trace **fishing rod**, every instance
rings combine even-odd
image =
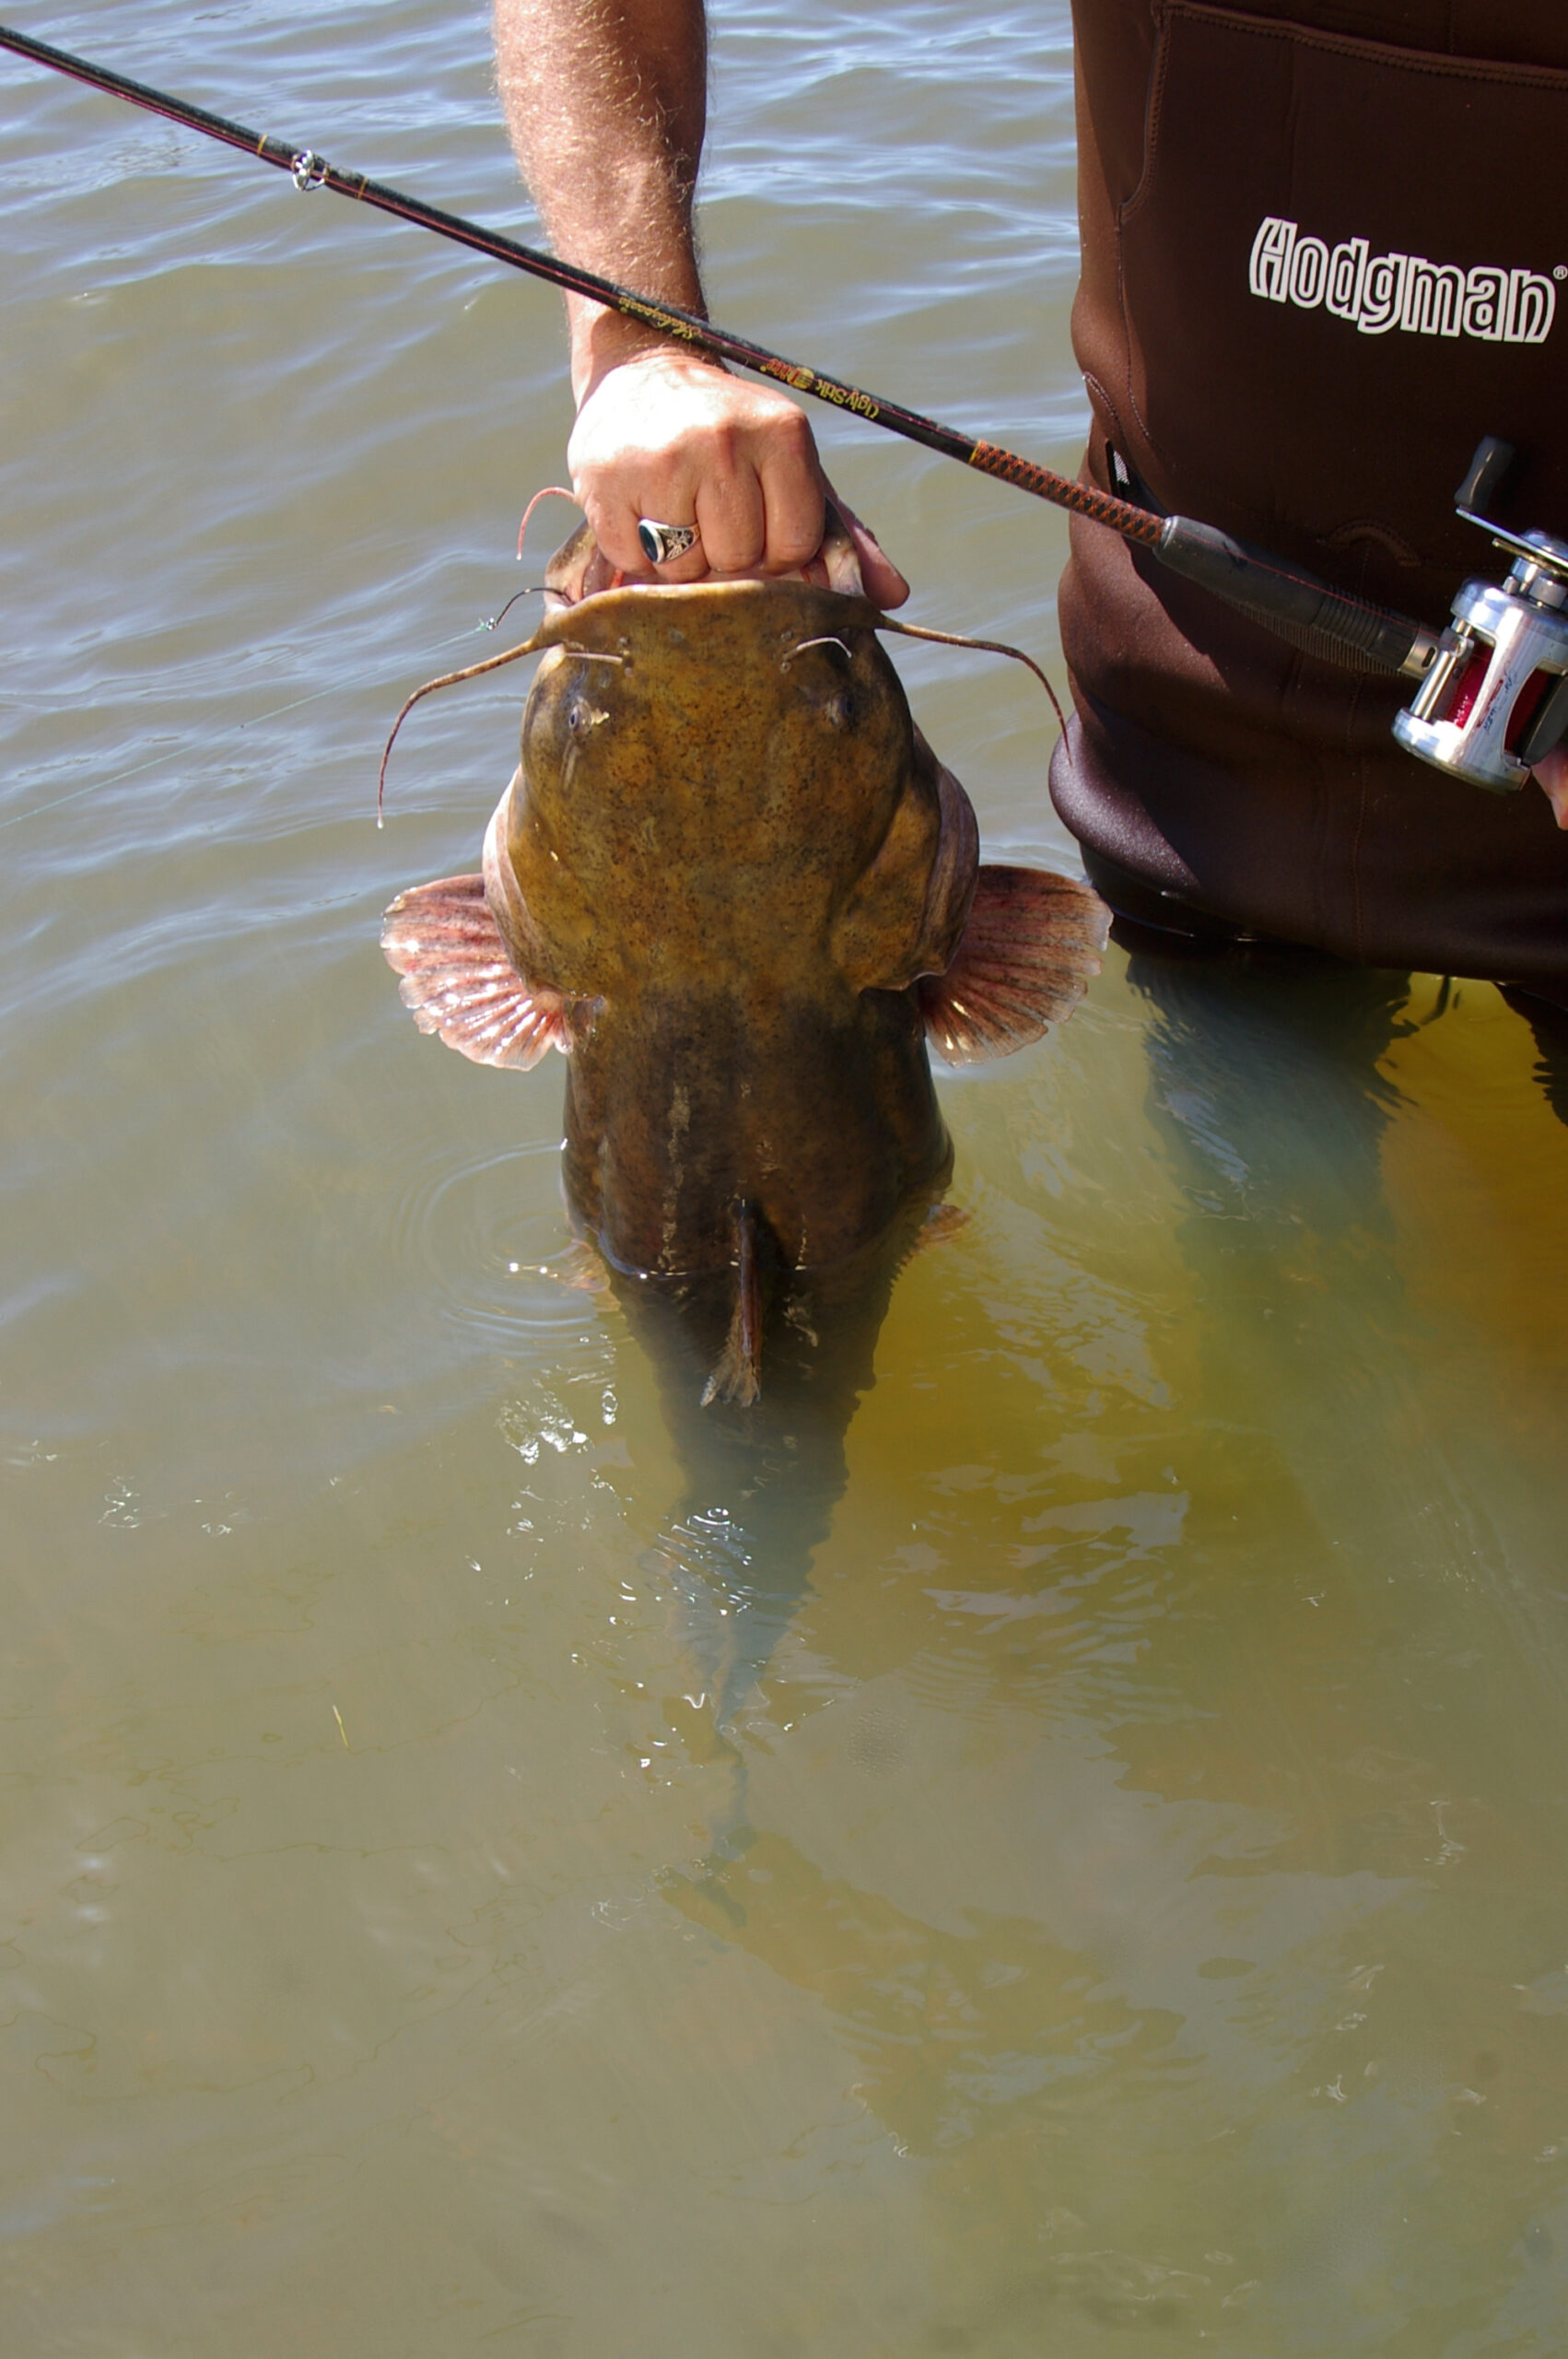
[[[695,348],[776,381],[1110,529],[1268,628],[1328,662],[1423,678],[1437,647],[1436,635],[1412,619],[1333,588],[1308,572],[1193,520],[1154,512],[789,358],[675,306],[651,300],[625,287],[356,172],[342,170],[312,149],[273,137],[1,25],[0,48],[158,115],[288,172],[301,193],[324,188],[409,222],[631,318]]]

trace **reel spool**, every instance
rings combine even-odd
[[[1394,736],[1406,750],[1437,768],[1492,792],[1507,792],[1524,787],[1533,768],[1568,734],[1568,544],[1539,531],[1517,534],[1488,520],[1483,511],[1515,454],[1508,444],[1490,436],[1479,447],[1455,500],[1457,514],[1489,533],[1494,546],[1514,555],[1515,563],[1502,585],[1473,579],[1461,587],[1419,693],[1393,722]]]

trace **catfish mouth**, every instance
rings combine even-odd
[[[543,592],[546,616],[596,604],[601,597],[632,593],[666,599],[694,595],[731,596],[740,592],[765,593],[778,588],[803,587],[815,592],[845,596],[880,616],[884,611],[873,604],[859,586],[832,579],[819,555],[805,565],[766,575],[747,572],[726,575],[713,573],[692,581],[670,582],[630,577],[610,565],[596,547],[592,563],[580,582],[563,583],[547,580]]]
[[[710,578],[679,585],[620,581],[569,601],[551,592],[534,648],[630,664],[657,647],[664,660],[691,661],[776,661],[787,673],[796,656],[820,644],[852,663],[856,641],[892,625],[867,596],[822,585],[802,570],[783,576]]]
[[[761,577],[752,573],[710,577],[688,584],[629,580],[605,555],[585,521],[548,562],[544,582],[544,609],[546,616],[564,608],[579,606],[606,593],[634,590],[677,593],[698,589],[729,593],[745,585],[766,590],[778,584],[801,583],[813,590],[842,593],[880,613],[866,597],[858,547],[839,511],[828,502],[823,542],[804,566]]]
[[[823,544],[804,566],[780,574],[710,577],[686,583],[631,581],[605,557],[586,520],[549,561],[544,584],[544,612],[540,629],[520,653],[565,643],[560,628],[568,615],[578,622],[607,600],[690,601],[694,619],[720,601],[778,599],[802,593],[823,603],[818,612],[830,616],[836,606],[844,629],[866,629],[1000,654],[1023,663],[1043,685],[1060,729],[1066,729],[1062,709],[1047,675],[1030,655],[1008,643],[963,636],[895,620],[866,595],[858,546],[841,513],[829,501]],[[832,637],[836,626],[827,618],[818,626],[821,638]]]

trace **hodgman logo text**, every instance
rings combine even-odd
[[[1553,323],[1557,291],[1550,277],[1521,268],[1444,265],[1404,252],[1372,254],[1365,238],[1352,238],[1331,248],[1320,238],[1301,236],[1295,221],[1266,216],[1250,251],[1249,288],[1255,296],[1307,310],[1321,308],[1367,334],[1402,332],[1523,345],[1544,344]]]

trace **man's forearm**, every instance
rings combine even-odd
[[[779,573],[805,565],[823,539],[826,487],[807,419],[777,386],[755,383],[679,342],[591,303],[568,297],[578,419],[568,451],[571,483],[603,553],[625,577],[673,583],[714,574]],[[695,252],[692,209],[706,120],[707,43],[703,0],[494,0],[497,76],[518,156],[557,254],[662,301],[707,316]],[[652,569],[643,551],[638,524],[647,518],[695,529],[693,545]],[[884,604],[897,604],[908,588],[868,537],[860,547],[869,593]]]
[[[703,0],[494,0],[497,76],[514,145],[554,248],[562,256],[688,311],[704,310],[692,225],[692,205],[705,126],[707,53]],[[574,381],[579,400],[608,366],[650,343],[647,330],[569,297]]]

